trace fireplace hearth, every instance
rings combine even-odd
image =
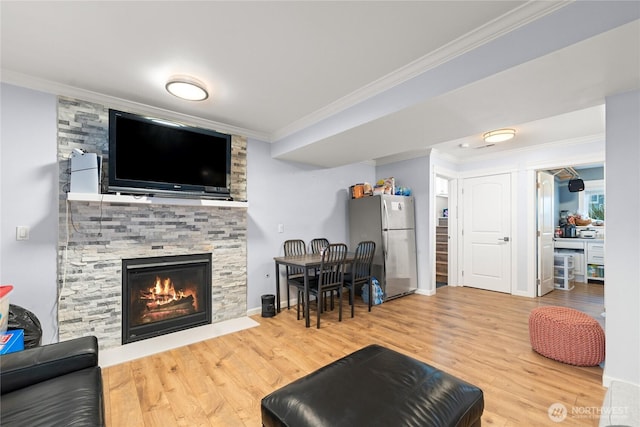
[[[211,254],[194,254],[173,256],[127,259],[122,260],[122,291],[123,300],[122,321],[122,344],[128,343],[211,323],[212,319],[211,288],[212,267],[211,262]]]

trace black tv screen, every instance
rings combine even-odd
[[[109,191],[125,193],[230,199],[231,136],[210,130],[187,126],[167,121],[114,110],[109,110]]]

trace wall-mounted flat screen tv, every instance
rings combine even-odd
[[[226,134],[158,119],[115,110],[109,110],[109,191],[123,193],[222,199],[230,200],[231,136]]]

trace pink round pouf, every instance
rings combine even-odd
[[[529,318],[529,332],[530,340],[533,350],[546,357],[569,364],[579,366],[595,366],[601,363],[605,357],[605,337],[603,329],[595,319],[580,311],[565,307],[551,306],[537,308],[531,311]]]

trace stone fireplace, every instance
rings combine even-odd
[[[141,340],[211,323],[212,316],[211,305],[211,254],[194,254],[178,256],[126,259],[122,259],[122,344]]]
[[[58,334],[61,341],[85,335],[97,335],[101,350],[123,346],[123,260],[146,258],[180,257],[206,253],[211,257],[209,293],[211,324],[246,316],[247,292],[247,204],[232,202],[207,203],[195,200],[153,199],[108,195],[94,195],[88,198],[68,198],[69,181],[68,158],[73,149],[78,148],[103,155],[103,164],[108,157],[108,107],[78,100],[59,98],[58,109],[59,208],[58,269]],[[246,138],[233,135],[232,141],[232,195],[235,200],[246,200]]]

